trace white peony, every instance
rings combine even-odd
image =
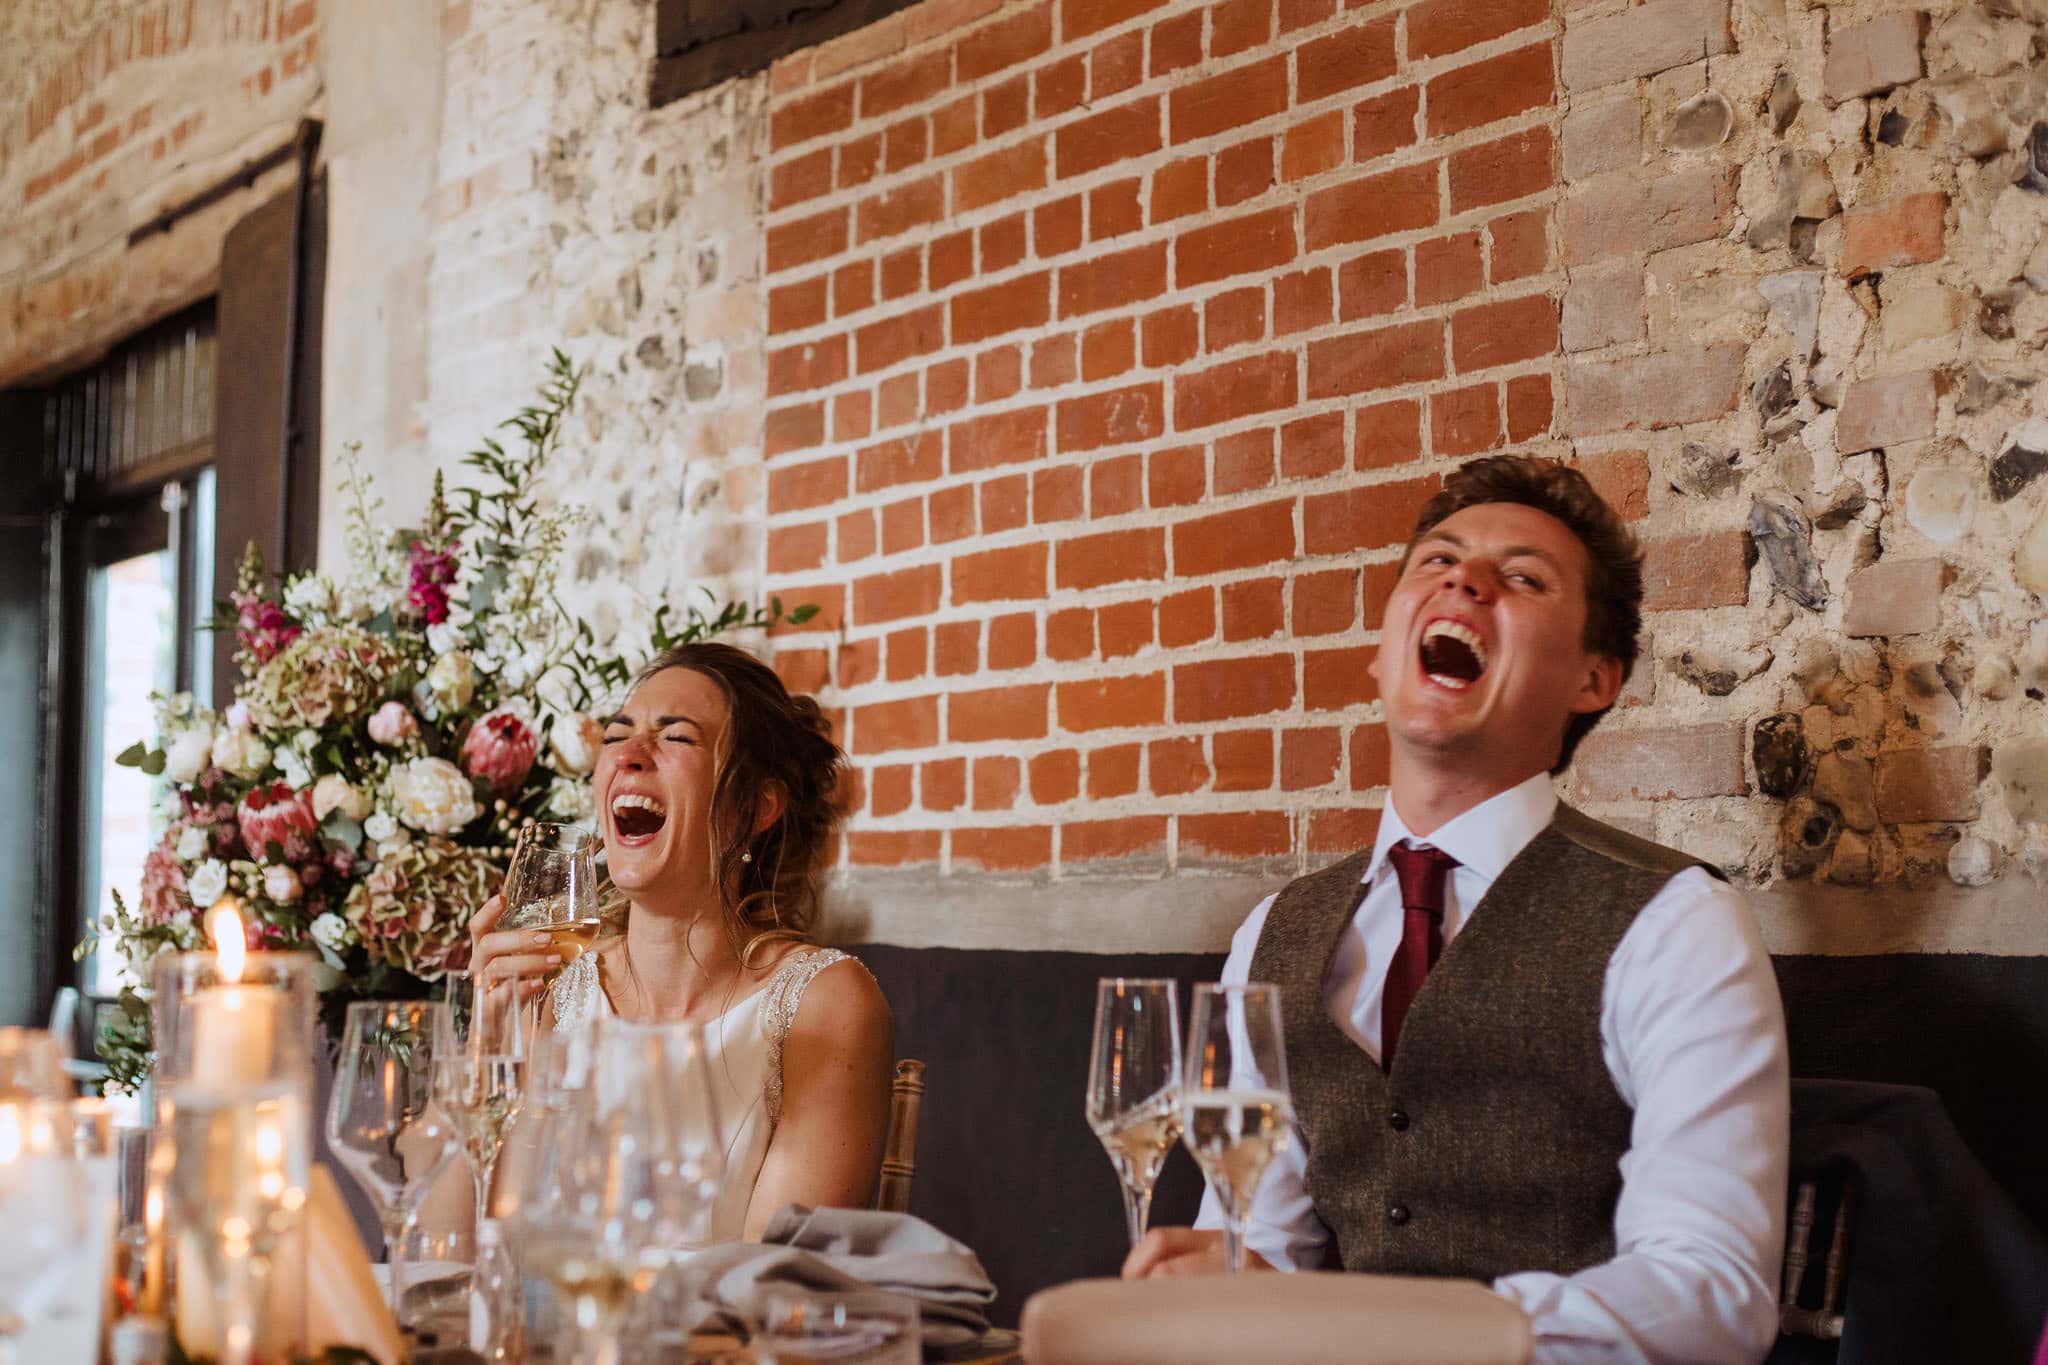
[[[298,900],[303,894],[303,885],[296,870],[286,864],[271,864],[265,868],[263,878],[264,893],[268,899],[279,904],[289,904]]]
[[[594,768],[602,743],[603,729],[595,718],[583,713],[572,713],[558,718],[551,729],[550,742],[556,770],[574,778],[588,775]]]
[[[189,876],[187,884],[188,895],[195,907],[203,909],[212,906],[226,891],[228,872],[226,867],[220,860],[209,858],[204,861]]]
[[[475,668],[469,655],[460,651],[452,651],[437,658],[424,681],[436,701],[448,712],[459,712],[468,706],[475,690]]]
[[[188,727],[179,731],[166,746],[166,773],[174,783],[182,785],[192,783],[211,763],[215,736],[211,726],[202,724]]]
[[[387,782],[398,819],[410,827],[429,834],[453,834],[482,814],[469,778],[452,763],[440,758],[419,758],[394,767]]]
[[[251,780],[271,762],[271,751],[267,745],[249,729],[237,726],[216,737],[212,747],[212,761],[235,776]]]
[[[322,821],[338,809],[349,820],[362,821],[369,811],[371,804],[367,795],[338,775],[328,774],[319,778],[313,785],[312,804],[315,819]]]
[[[308,931],[317,944],[338,955],[348,946],[349,929],[345,919],[332,912],[324,912],[312,920]]]
[[[206,830],[199,826],[187,826],[182,832],[175,850],[176,857],[181,861],[189,863],[199,858],[207,851],[210,841]]]

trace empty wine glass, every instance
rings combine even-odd
[[[448,1008],[438,1001],[371,1001],[350,1003],[326,1115],[326,1139],[341,1163],[377,1207],[385,1242],[392,1306],[402,1331],[408,1324],[404,1300],[407,1238],[423,1193],[459,1151],[459,1141],[450,1119],[432,1104],[433,1056]]]
[[[587,827],[538,821],[522,828],[515,845],[502,894],[504,910],[499,926],[506,929],[533,929],[550,935],[550,947],[567,965],[589,947],[601,928],[597,898],[596,841]]]
[[[641,1025],[606,1019],[598,1028],[594,1069],[588,1084],[558,1092],[540,1153],[519,1165],[521,1189],[509,1201],[508,1221],[524,1268],[549,1282],[572,1304],[585,1359],[603,1365],[617,1361],[624,1310],[684,1251],[703,1242],[723,1171],[723,1147],[706,1047],[695,1025]]]
[[[1167,1155],[1181,1134],[1180,1084],[1182,1064],[1175,982],[1163,979],[1106,978],[1099,981],[1085,1113],[1087,1120],[1108,1152],[1122,1185],[1129,1238],[1134,1247],[1144,1233],[1155,1183]]]
[[[1198,984],[1194,990],[1182,1100],[1186,1144],[1216,1195],[1225,1215],[1227,1267],[1232,1274],[1242,1270],[1244,1229],[1255,1192],[1272,1159],[1287,1147],[1294,1118],[1287,1078],[1278,986],[1262,983],[1240,985]]]
[[[449,1007],[437,1016],[432,1060],[432,1098],[452,1125],[473,1177],[475,1217],[486,1217],[494,1169],[508,1125],[520,1107],[530,1040],[531,1011],[523,1007],[516,978],[489,979],[457,973],[449,975]]]

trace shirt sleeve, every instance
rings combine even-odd
[[[1281,1153],[1273,1160],[1259,1186],[1246,1221],[1245,1248],[1277,1268],[1288,1271],[1321,1266],[1330,1234],[1315,1213],[1305,1187],[1305,1157],[1297,1129]],[[1245,985],[1260,934],[1275,898],[1268,896],[1254,910],[1234,934],[1231,949],[1218,981],[1226,985]],[[1206,1186],[1195,1227],[1221,1231],[1226,1223],[1214,1191]],[[1243,1083],[1248,1079],[1234,1074],[1233,1082]]]
[[[1605,977],[1601,1028],[1605,1061],[1622,1097],[1634,1107],[1630,1147],[1620,1163],[1624,1184],[1615,1212],[1616,1258],[1571,1276],[1531,1272],[1504,1276],[1493,1287],[1531,1314],[1536,1340],[1533,1365],[1602,1362],[1672,1365],[1692,1361],[1761,1362],[1777,1335],[1776,1285],[1782,1260],[1789,1136],[1789,1070],[1781,1000],[1768,956],[1741,893],[1694,868],[1676,875],[1640,913],[1614,954]]]

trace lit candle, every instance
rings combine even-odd
[[[153,1173],[144,1201],[145,1238],[143,1280],[139,1308],[146,1316],[161,1317],[163,1310],[166,1263],[166,1249],[164,1228],[163,1192]]]
[[[208,925],[215,944],[217,970],[222,986],[196,993],[187,1004],[192,1032],[190,1081],[198,1086],[230,1088],[271,1078],[280,993],[269,985],[240,985],[246,964],[245,933],[235,900],[225,897],[208,916]]]

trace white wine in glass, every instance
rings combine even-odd
[[[529,1049],[532,1012],[522,1006],[516,982],[512,978],[480,979],[461,974],[449,975],[449,1009],[435,1020],[436,1032],[432,1060],[432,1097],[459,1141],[473,1176],[476,1218],[487,1217],[492,1177],[507,1129],[519,1109],[524,1091],[524,1075]]]
[[[1242,1270],[1244,1228],[1259,1184],[1269,1166],[1290,1140],[1293,1115],[1287,1079],[1278,987],[1258,982],[1237,986],[1203,984],[1195,987],[1182,1100],[1186,1142],[1225,1214],[1227,1265],[1232,1274]]]
[[[1162,979],[1105,978],[1099,981],[1086,1108],[1087,1121],[1107,1150],[1123,1189],[1128,1231],[1133,1246],[1143,1236],[1155,1183],[1167,1155],[1180,1135],[1182,1119],[1179,1091],[1181,1060],[1175,982]]]

